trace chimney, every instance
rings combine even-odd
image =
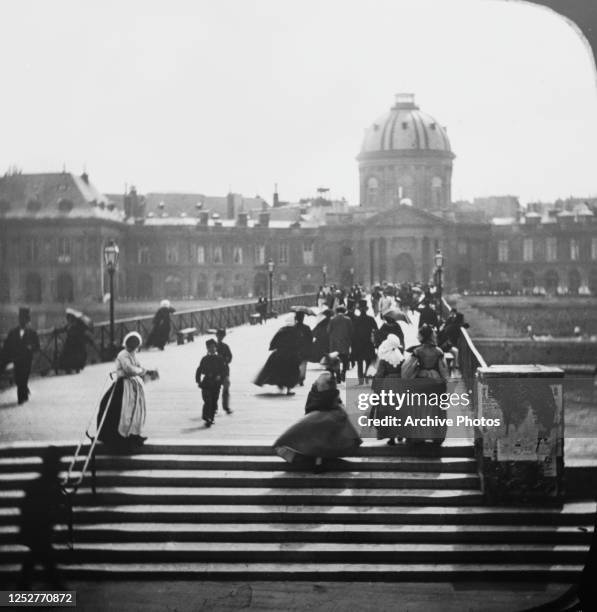
[[[209,211],[205,211],[201,210],[198,215],[197,226],[200,227],[207,227],[209,222]]]
[[[227,197],[227,218],[230,219],[234,219],[235,217],[235,198],[234,194],[228,192]]]
[[[273,207],[277,207],[280,205],[279,202],[279,200],[278,187],[276,182],[273,195]]]
[[[259,215],[259,226],[262,227],[269,228],[270,216],[269,212],[260,212]]]
[[[239,212],[237,218],[237,224],[236,222],[237,227],[247,227],[248,225],[248,213],[244,212]]]

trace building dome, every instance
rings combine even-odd
[[[450,145],[446,130],[433,117],[419,110],[415,103],[413,94],[397,94],[394,106],[366,129],[361,149],[361,155],[371,153],[399,151],[435,151],[451,153]]]
[[[388,208],[400,204],[406,198],[416,208],[434,211],[447,211],[451,202],[451,183],[453,155],[445,127],[441,126],[433,117],[419,110],[415,103],[413,94],[397,94],[394,106],[365,130],[365,135],[360,152],[357,157],[359,164],[360,204],[372,208]]]

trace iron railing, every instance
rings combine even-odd
[[[488,367],[483,357],[475,346],[466,328],[461,328],[457,343],[459,367],[463,379],[469,392],[472,392],[476,372],[478,367]],[[448,314],[452,308],[445,298],[442,298],[441,305],[441,310],[444,315]]]
[[[179,330],[191,327],[196,328],[199,334],[205,333],[210,329],[223,327],[227,328],[242,325],[251,321],[250,316],[256,313],[256,302],[247,302],[222,306],[180,311],[171,314],[171,328],[169,341],[174,341]],[[61,329],[39,330],[40,351],[35,354],[32,366],[32,373],[45,376],[53,372],[57,373],[66,333]],[[103,322],[95,324],[90,334],[87,349],[87,363],[95,363],[107,360],[106,356],[110,354],[110,322]],[[132,331],[139,332],[144,339],[152,329],[153,314],[142,316],[115,320],[114,341],[116,346],[120,347],[126,334]],[[292,306],[302,305],[313,306],[316,302],[316,294],[303,294],[273,299],[272,310],[280,313],[289,312]]]

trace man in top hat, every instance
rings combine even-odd
[[[342,365],[340,376],[341,383],[346,380],[346,372],[349,367],[349,357],[353,332],[353,325],[351,319],[346,314],[346,310],[344,306],[340,306],[336,308],[336,314],[330,321],[328,328],[330,352],[337,352]]]
[[[217,345],[216,346],[217,354],[224,360],[225,366],[225,375],[222,380],[221,396],[223,409],[227,414],[231,414],[229,395],[230,385],[230,364],[232,360],[232,353],[228,344],[223,341],[226,336],[226,329],[220,328],[216,332]]]
[[[30,310],[23,307],[19,309],[19,325],[11,330],[5,340],[0,358],[0,372],[4,370],[5,365],[11,361],[14,365],[14,378],[17,389],[17,394],[18,404],[22,404],[28,400],[30,391],[29,392],[28,383],[34,353],[40,350],[39,339],[37,333],[29,327],[30,319]]]

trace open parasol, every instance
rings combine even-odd
[[[391,318],[395,321],[402,321],[408,324],[410,323],[410,319],[406,314],[401,311],[397,309],[392,309],[388,311],[382,316]]]
[[[309,307],[301,305],[297,305],[299,306],[293,306],[292,305],[291,310],[296,313],[304,313],[305,315],[312,316],[316,316],[316,314],[314,310]]]

